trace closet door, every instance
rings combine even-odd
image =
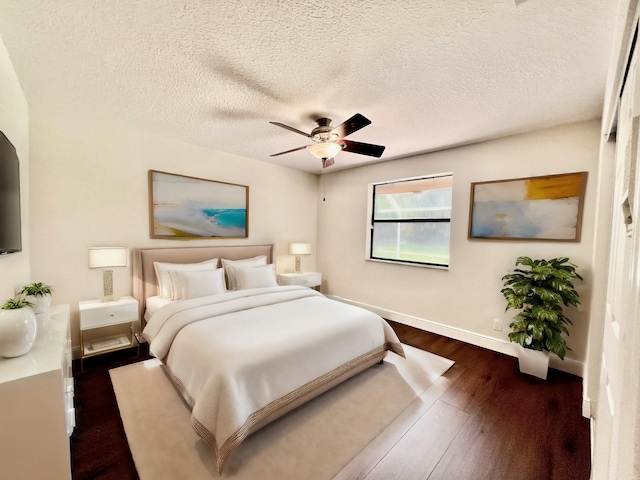
[[[628,74],[619,104],[615,162],[615,179],[609,264],[609,275],[606,299],[606,311],[600,380],[594,437],[594,480],[633,478],[640,478],[640,272],[640,236],[637,226],[640,209],[638,158],[640,151],[640,73],[638,69],[638,46],[637,44],[629,65]]]

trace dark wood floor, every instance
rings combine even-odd
[[[426,412],[410,420],[413,426],[390,450],[385,447],[382,460],[376,455],[365,458],[347,478],[391,480],[435,479],[442,480],[485,479],[489,480],[588,479],[590,471],[589,421],[581,415],[582,379],[551,369],[546,382],[518,372],[517,359],[410,327],[390,322],[402,342],[454,360],[456,364],[427,392],[432,392]],[[76,371],[76,404],[78,425],[71,441],[73,479],[78,480],[111,479],[137,479],[108,374],[109,368],[147,358],[145,350],[140,356],[125,353],[97,357],[85,366],[84,372]]]
[[[410,478],[433,479],[531,479],[588,479],[590,475],[590,442],[589,421],[581,415],[582,401],[582,378],[551,369],[546,381],[519,373],[516,358],[511,357],[403,325],[390,322],[403,343],[423,349],[455,361],[455,365],[443,376],[447,387],[426,414],[423,423],[439,437],[437,445],[443,451],[439,458],[423,460],[431,454],[417,450],[406,451],[414,442],[403,442],[404,462],[424,462],[427,469]],[[378,478],[375,468],[368,478]]]

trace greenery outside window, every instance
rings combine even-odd
[[[426,266],[449,267],[450,229],[452,202],[452,173],[435,175],[372,184],[370,201],[371,222],[367,245],[368,259]]]

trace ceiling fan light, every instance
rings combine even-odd
[[[317,143],[310,146],[309,149],[314,156],[320,159],[325,158],[332,158],[336,155],[342,150],[342,146],[338,143],[326,142],[320,142],[322,143]]]

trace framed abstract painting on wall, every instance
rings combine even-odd
[[[473,239],[516,240],[541,240],[575,242],[580,242],[583,208],[587,177],[587,171],[563,174],[471,183],[470,212],[468,238]]]
[[[240,185],[150,170],[148,174],[149,194],[150,238],[163,239],[224,238],[248,238],[248,209],[249,187]]]

